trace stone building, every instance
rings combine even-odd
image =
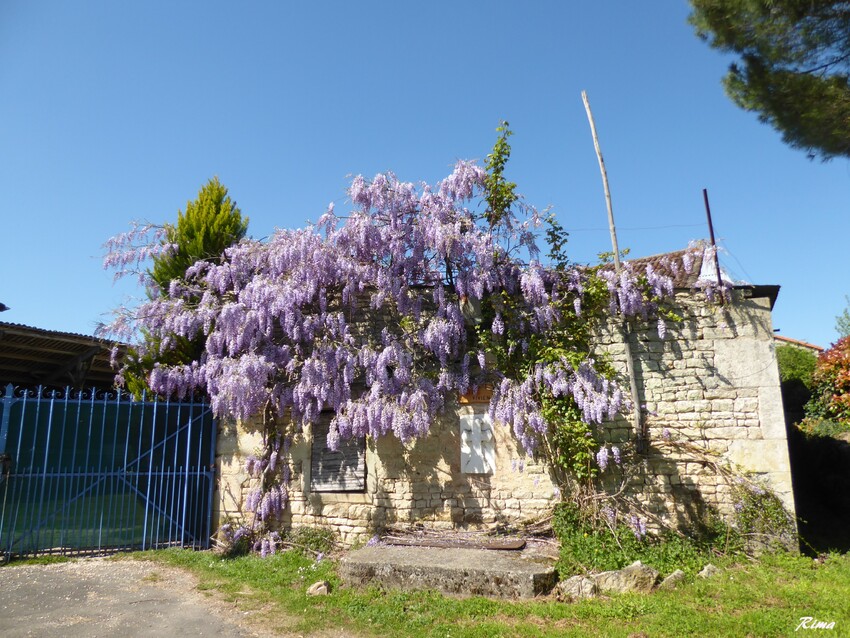
[[[660,524],[687,526],[711,509],[729,515],[733,507],[732,486],[725,470],[756,475],[776,493],[790,512],[795,511],[771,316],[778,286],[734,286],[730,303],[708,303],[699,288],[712,269],[697,263],[690,273],[677,272],[674,307],[683,320],[667,323],[666,338],[659,337],[655,323],[629,334],[642,422],[650,447],[642,454],[629,454],[628,470],[612,467],[602,474],[603,483],[616,490],[627,473],[624,495],[642,506],[651,528]],[[548,468],[539,460],[526,456],[507,428],[491,424],[487,416],[489,396],[485,393],[461,398],[431,429],[430,435],[405,446],[393,437],[348,443],[337,454],[325,449],[326,421],[294,440],[287,456],[290,470],[289,501],[283,526],[323,526],[335,529],[346,543],[367,538],[389,525],[420,523],[437,529],[520,522],[547,516],[560,496]],[[218,519],[239,518],[250,481],[244,469],[245,457],[261,446],[260,434],[248,424],[224,424],[218,438]],[[605,326],[597,332],[597,350],[624,372],[626,367],[623,331],[618,326]],[[603,425],[603,439],[627,453],[636,439],[633,414]],[[657,271],[685,252],[634,261],[637,267],[652,265]]]

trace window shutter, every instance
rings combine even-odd
[[[341,441],[339,450],[333,451],[327,447],[327,436],[332,414],[322,414],[319,422],[313,425],[313,432],[311,456],[311,476],[310,489],[314,492],[364,492],[366,488],[365,437]]]
[[[461,414],[460,419],[461,457],[461,469],[464,474],[493,474],[495,470],[495,443],[493,430],[489,415],[484,409],[480,409],[471,414]]]

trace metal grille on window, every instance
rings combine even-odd
[[[364,492],[366,487],[365,438],[342,440],[338,451],[331,451],[327,446],[327,436],[333,413],[322,414],[319,422],[313,425],[313,431],[311,455],[311,471],[310,490],[314,492]]]

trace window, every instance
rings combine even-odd
[[[314,492],[364,492],[366,487],[365,438],[345,440],[341,441],[339,450],[333,451],[327,447],[327,436],[333,413],[323,413],[319,422],[313,425],[313,435],[312,440],[310,490]]]
[[[495,470],[495,455],[494,434],[491,421],[485,408],[480,408],[471,413],[460,414],[461,458],[461,472],[468,474],[493,474]]]

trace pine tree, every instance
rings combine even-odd
[[[758,113],[760,119],[778,130],[788,145],[807,151],[811,158],[818,156],[825,160],[838,156],[850,157],[850,84],[847,79],[850,68],[850,4],[839,0],[691,0],[693,11],[690,20],[699,35],[714,48],[740,55],[740,61],[732,64],[724,82],[727,94],[741,108]]]

